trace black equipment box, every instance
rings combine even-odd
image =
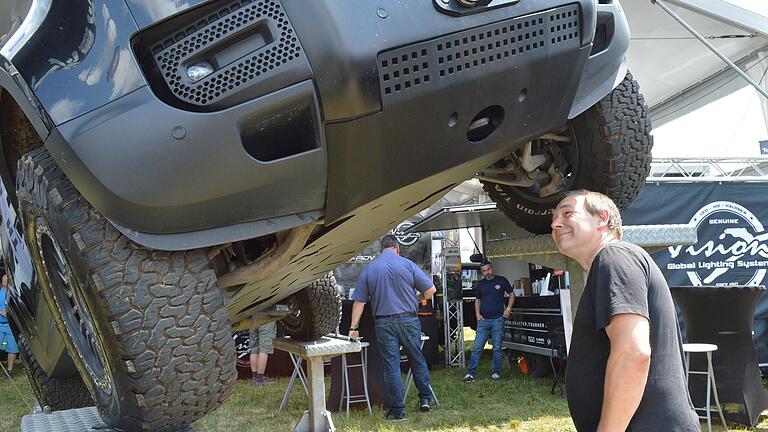
[[[516,298],[510,319],[505,320],[503,346],[513,350],[554,357],[562,359],[566,358],[566,346],[562,311],[559,294],[549,296],[523,296]]]

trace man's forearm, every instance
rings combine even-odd
[[[624,432],[629,424],[642,398],[646,384],[650,361],[648,357],[638,353],[618,352],[612,351],[608,358],[604,386],[604,398],[598,432],[610,432],[617,431]]]
[[[351,318],[351,322],[350,327],[357,328],[365,306],[365,303],[361,302],[355,301],[352,308]]]
[[[511,310],[515,301],[515,297],[516,298],[514,293],[511,293],[508,300],[507,309]]]
[[[428,300],[435,294],[437,290],[435,286],[434,285],[428,289],[422,293],[421,292],[419,300]]]

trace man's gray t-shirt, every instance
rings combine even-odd
[[[566,384],[569,408],[577,431],[597,431],[603,403],[605,371],[610,350],[610,341],[605,330],[613,315],[627,313],[642,315],[648,319],[650,324],[651,363],[644,394],[627,430],[632,431],[645,431],[686,432],[700,430],[698,419],[690,399],[685,377],[682,341],[669,288],[661,272],[648,254],[638,246],[623,242],[612,242],[599,252],[593,261],[574,321],[572,338],[568,360]]]
[[[366,303],[370,301],[374,316],[380,316],[407,313],[416,313],[418,305],[414,288],[422,293],[432,287],[432,281],[416,264],[392,251],[385,250],[372,262],[365,267],[361,273],[351,299],[360,302]]]

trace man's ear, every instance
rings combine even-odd
[[[607,228],[609,218],[609,214],[607,210],[604,210],[599,212],[598,217],[599,218],[598,223],[598,227],[601,228]]]

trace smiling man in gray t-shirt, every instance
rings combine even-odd
[[[648,254],[637,246],[621,241],[621,217],[614,203],[607,196],[594,192],[580,191],[571,194],[562,200],[553,213],[552,236],[560,252],[576,260],[588,273],[587,282],[574,318],[572,339],[569,353],[566,384],[569,408],[578,431],[646,431],[685,432],[701,430],[690,399],[686,382],[680,333],[670,292],[661,272]]]

